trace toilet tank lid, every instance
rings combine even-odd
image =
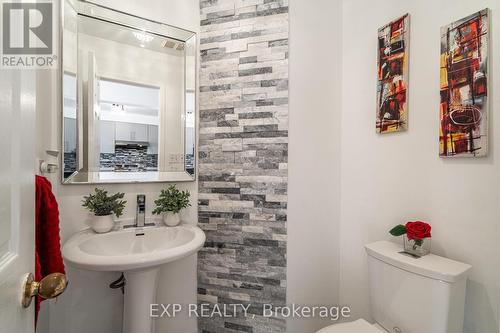
[[[389,264],[404,270],[430,278],[447,282],[452,283],[456,282],[466,277],[472,266],[467,264],[432,254],[427,255],[420,258],[415,258],[407,254],[402,253],[403,250],[401,245],[387,241],[380,241],[365,245],[365,249],[370,256]]]

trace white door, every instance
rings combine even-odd
[[[30,70],[0,70],[0,331],[12,333],[34,333],[34,301],[28,309],[22,307],[21,302],[25,279],[28,273],[34,273],[34,249],[35,239],[34,235],[35,175],[34,171],[35,165],[34,139],[35,127],[35,72]]]

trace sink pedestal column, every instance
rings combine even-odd
[[[126,281],[125,289],[124,304],[123,333],[154,333],[154,322],[150,315],[150,305],[156,303],[156,297],[159,273],[160,269],[157,267],[155,268],[136,271],[129,271],[124,273]]]

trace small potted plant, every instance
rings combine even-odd
[[[168,226],[177,226],[180,222],[180,217],[179,212],[183,209],[191,206],[190,201],[189,203],[190,193],[187,191],[181,191],[177,189],[175,185],[170,185],[166,190],[162,190],[160,196],[155,202],[156,207],[153,211],[153,214],[158,215],[162,214],[164,223]]]
[[[98,233],[105,233],[111,231],[114,225],[113,213],[118,218],[123,214],[123,210],[127,201],[120,200],[124,198],[124,193],[119,193],[109,196],[107,191],[103,189],[95,188],[95,193],[84,197],[82,206],[94,214],[94,216],[91,222],[91,228]]]
[[[390,230],[390,234],[394,236],[403,236],[404,242],[404,252],[420,257],[426,255],[430,253],[431,241],[431,226],[427,223],[420,221],[416,221],[414,222],[407,222],[406,225],[398,225]]]

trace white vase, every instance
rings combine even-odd
[[[91,228],[97,233],[106,233],[112,230],[114,226],[114,222],[112,213],[111,215],[101,216],[96,216],[94,215],[91,221]]]
[[[163,213],[163,221],[165,225],[172,227],[177,226],[180,222],[180,217],[179,213],[168,212],[164,212],[166,213]]]

